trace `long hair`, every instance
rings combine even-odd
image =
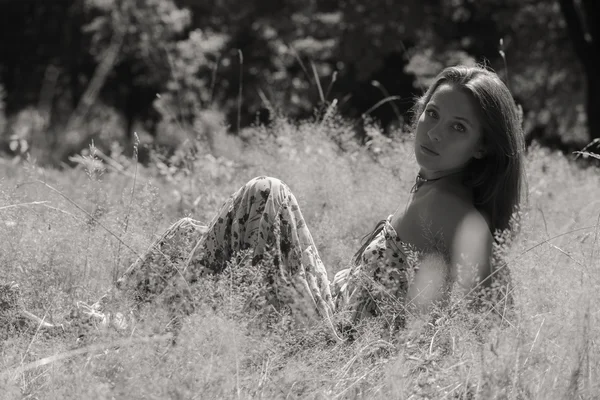
[[[490,230],[493,234],[499,231],[504,231],[511,228],[511,218],[514,212],[518,211],[525,182],[523,161],[525,145],[522,123],[516,104],[509,90],[496,73],[482,67],[455,66],[444,69],[436,78],[431,86],[417,101],[413,109],[412,131],[415,131],[419,119],[431,97],[440,85],[447,83],[457,86],[472,96],[478,106],[482,129],[483,143],[486,149],[486,156],[481,159],[472,159],[466,167],[465,184],[472,187],[474,195],[474,206],[488,217],[491,222]]]

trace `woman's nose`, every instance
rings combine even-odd
[[[440,129],[440,125],[439,123],[429,129],[428,134],[429,139],[433,142],[440,142],[442,133]]]

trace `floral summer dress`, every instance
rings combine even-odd
[[[182,292],[206,273],[218,273],[224,270],[228,261],[244,250],[251,250],[253,255],[252,263],[257,264],[269,254],[267,279],[272,286],[292,285],[310,299],[321,316],[326,317],[336,312],[345,312],[353,320],[381,312],[383,308],[393,309],[394,313],[402,313],[408,285],[413,275],[418,253],[400,240],[390,222],[390,218],[381,222],[371,236],[371,240],[357,263],[351,267],[338,272],[331,283],[295,197],[287,185],[275,178],[257,177],[248,182],[229,198],[206,228],[189,218],[181,219],[164,233],[136,263],[132,265],[118,283],[118,287],[133,289],[141,301],[158,295],[170,286],[178,285]]]
[[[351,267],[340,271],[335,275],[331,285],[336,302],[336,311],[348,313],[349,320],[356,321],[368,316],[373,316],[385,313],[390,317],[403,319],[405,311],[404,307],[409,286],[413,280],[421,254],[410,245],[402,241],[391,224],[391,214],[387,219],[380,222],[370,236],[369,241],[362,253],[359,260]]]
[[[258,177],[251,180],[228,199],[207,227],[190,218],[183,218],[166,230],[135,263],[134,262],[117,282],[117,287],[130,295],[140,304],[160,299],[176,313],[190,314],[195,307],[191,287],[206,274],[220,274],[231,260],[251,254],[253,265],[263,265],[268,290],[264,294],[279,305],[292,303],[294,299],[284,295],[291,293],[308,300],[322,317],[328,318],[335,314],[343,320],[357,322],[369,316],[382,315],[392,326],[402,326],[407,312],[409,289],[415,280],[423,255],[399,238],[391,223],[391,216],[379,223],[371,234],[363,251],[351,267],[339,271],[330,283],[327,272],[304,220],[296,199],[287,185],[275,178]],[[103,324],[114,324],[109,315],[100,312],[108,294],[92,306],[81,303],[84,314],[101,319]],[[496,277],[496,284],[507,289],[498,297],[506,305],[511,290],[509,270],[505,268]],[[14,296],[19,296],[12,286],[0,285],[0,298],[4,292]],[[6,319],[8,303],[0,304],[0,322]],[[115,326],[126,327],[127,323],[119,320]]]

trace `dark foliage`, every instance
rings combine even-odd
[[[559,137],[559,146],[599,136],[594,110],[599,90],[595,81],[597,42],[593,20],[598,8],[593,1],[524,1],[412,0],[399,3],[387,1],[331,0],[320,2],[293,0],[63,0],[50,2],[38,0],[0,0],[0,83],[5,91],[0,114],[0,143],[6,152],[15,136],[57,154],[50,162],[64,161],[70,153],[88,145],[90,139],[108,143],[116,138],[130,146],[133,132],[143,130],[163,145],[176,146],[172,133],[183,128],[201,135],[205,110],[220,110],[232,131],[251,124],[268,122],[278,112],[295,119],[309,118],[335,100],[343,116],[360,119],[367,113],[385,128],[402,127],[409,117],[414,98],[431,77],[448,64],[482,62],[502,73],[526,110],[526,130],[545,137]],[[18,114],[27,109],[37,109],[42,123],[24,130],[15,125]],[[92,126],[109,121],[113,124],[102,128]],[[106,106],[99,113],[96,104]]]

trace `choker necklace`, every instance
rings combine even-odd
[[[415,182],[415,183],[412,188],[411,187],[410,193],[416,193],[421,186],[426,183],[436,181],[444,177],[444,176],[438,178],[432,179],[427,179],[422,177],[419,172],[416,177]]]
[[[413,186],[410,191],[410,193],[416,193],[422,185],[426,183],[436,181],[459,173],[462,171],[456,171],[458,172],[453,172],[446,175],[441,176],[437,178],[427,179],[423,177],[422,177],[420,173],[418,173],[415,180],[415,184]]]

